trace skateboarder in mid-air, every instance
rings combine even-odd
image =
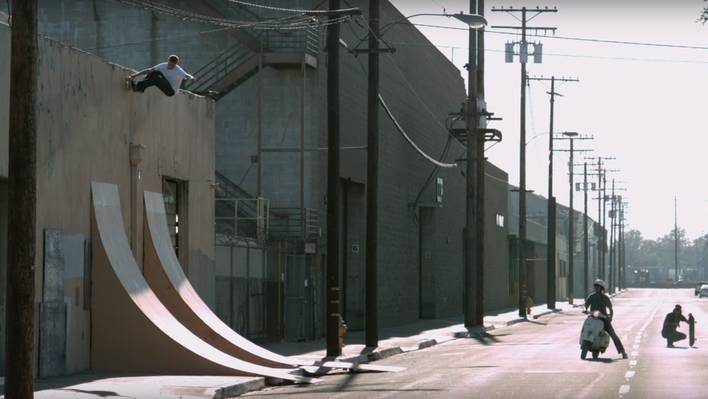
[[[146,88],[153,86],[157,86],[166,96],[174,96],[179,90],[183,80],[191,80],[195,78],[186,72],[178,65],[179,61],[179,57],[175,55],[170,55],[167,62],[164,62],[130,75],[128,78],[132,90],[138,92],[144,92]],[[145,79],[136,83],[135,78],[142,75],[146,75]]]
[[[681,321],[689,324],[689,320],[684,317],[682,313],[682,307],[677,304],[672,312],[668,313],[665,318],[661,334],[667,341],[667,347],[673,348],[675,342],[685,339],[686,335],[677,331],[677,329]]]

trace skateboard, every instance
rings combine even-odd
[[[695,320],[692,314],[689,313],[688,323],[689,325],[689,344],[692,348],[695,343],[696,340],[695,335]]]

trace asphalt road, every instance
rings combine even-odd
[[[406,371],[395,373],[357,373],[325,376],[323,382],[317,385],[276,387],[244,395],[250,398],[270,397],[301,398],[523,398],[708,398],[708,358],[702,345],[708,346],[701,338],[708,330],[708,299],[700,300],[693,296],[693,290],[635,289],[613,298],[615,311],[614,326],[630,355],[628,360],[621,359],[613,344],[598,361],[580,360],[578,338],[584,317],[580,308],[575,312],[566,312],[492,331],[487,339],[459,339],[420,351],[402,354],[378,363],[408,367]],[[692,312],[697,321],[696,334],[699,339],[694,348],[689,348],[687,340],[676,343],[676,349],[669,349],[659,333],[665,314],[671,311],[676,303],[682,304],[685,315]],[[687,333],[689,328],[682,323],[680,330]]]

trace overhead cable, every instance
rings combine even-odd
[[[342,14],[355,12],[359,10],[358,8],[354,8],[331,10],[321,10],[313,9],[309,10],[303,9],[294,9],[272,6],[260,4],[252,3],[240,0],[228,0],[229,2],[246,6],[274,11],[287,12],[305,14],[324,14],[340,13]]]
[[[352,17],[348,15],[326,20],[326,22],[322,22],[316,17],[302,14],[258,21],[242,21],[213,17],[184,10],[172,7],[149,0],[116,0],[122,3],[136,7],[172,16],[176,18],[193,22],[206,23],[214,25],[237,29],[238,28],[248,28],[256,30],[274,30],[278,31],[293,30],[301,30],[318,27],[323,27],[344,22]]]
[[[704,50],[708,50],[708,47],[704,46],[700,46],[662,43],[629,41],[606,39],[589,38],[566,36],[531,34],[526,33],[526,37],[533,37],[586,42],[611,44],[641,46],[685,49]],[[431,24],[411,23],[411,25],[434,28],[469,31],[469,28],[465,28],[449,26]],[[519,33],[484,29],[484,32],[494,34],[518,36]]]
[[[396,128],[402,136],[409,144],[413,148],[424,158],[430,162],[442,168],[453,168],[459,166],[455,163],[445,163],[438,161],[426,153],[412,140],[401,126],[398,121],[392,113],[388,106],[381,95],[379,93],[379,102],[383,107],[386,113],[391,120],[394,124]]]

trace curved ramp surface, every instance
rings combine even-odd
[[[175,253],[169,232],[163,198],[162,194],[145,191],[144,195],[145,205],[145,233],[146,243],[145,247],[144,270],[145,277],[155,293],[180,322],[202,339],[222,351],[238,358],[262,365],[275,367],[292,366],[315,366],[321,368],[339,368],[370,371],[396,372],[404,369],[396,367],[336,361],[320,361],[299,359],[276,354],[250,341],[236,332],[223,322],[204,302],[186,277]]]
[[[168,229],[163,194],[145,191],[144,195],[145,205],[145,240],[146,238],[144,265],[145,278],[159,298],[178,320],[198,336],[220,350],[238,358],[263,365],[279,367],[294,366],[313,363],[308,361],[300,361],[279,355],[253,343],[233,330],[216,315],[201,298],[187,278],[175,253]]]
[[[299,382],[312,382],[312,379],[291,374],[291,370],[270,368],[246,362],[218,350],[191,332],[172,315],[152,291],[143,277],[134,258],[125,233],[117,185],[93,182],[92,187],[93,210],[92,231],[93,267],[92,308],[92,368],[96,370],[158,373],[240,375],[255,375]]]

